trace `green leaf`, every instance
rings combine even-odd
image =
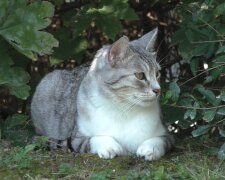
[[[96,26],[110,38],[110,39],[115,40],[116,35],[122,30],[122,26],[120,20],[115,18],[116,17],[110,16],[104,16],[100,15],[102,16],[98,16],[96,20]],[[105,23],[102,23],[103,22]]]
[[[0,85],[5,85],[3,86],[7,88],[10,90],[10,94],[14,95],[19,98],[23,99],[27,99],[28,95],[29,97],[30,86],[26,85],[26,83],[28,83],[30,76],[21,68],[11,68],[9,67],[3,71],[0,72]],[[0,69],[1,71],[1,67]],[[8,72],[5,72],[6,71]]]
[[[51,56],[50,61],[52,65],[55,64],[60,63],[63,61],[71,59],[75,59],[79,62],[85,53],[87,48],[88,48],[88,44],[87,40],[80,36],[74,37],[73,37],[72,33],[69,28],[63,28],[63,27],[58,30],[55,31],[54,34],[60,42],[59,47],[55,48],[54,49],[54,54]]]
[[[193,137],[197,137],[205,134],[210,130],[211,126],[209,125],[204,125],[202,126],[201,126],[197,129],[192,131],[192,135]]]
[[[221,100],[225,102],[225,94],[222,94],[220,97]]]
[[[225,107],[221,107],[223,108],[219,108],[217,112],[217,114],[221,115],[225,115]]]
[[[220,48],[216,51],[216,55],[217,54],[225,53],[225,46],[223,46],[219,47]]]
[[[29,152],[34,150],[36,146],[35,144],[28,144],[30,145],[26,145],[24,149],[24,153],[27,154]]]
[[[95,17],[87,14],[86,11],[87,11],[87,7],[85,5],[84,8],[83,6],[78,14],[77,12],[77,14],[74,18],[74,34],[77,36],[81,35],[89,26],[90,28],[90,26],[92,22]]]
[[[225,160],[225,142],[221,147],[218,153],[218,158],[222,160]]]
[[[216,109],[212,109],[208,110],[205,110],[204,114],[203,119],[204,120],[207,122],[211,122],[214,118],[216,114]]]
[[[162,95],[162,99],[160,100],[162,100],[162,104],[166,104],[172,96],[172,93],[169,89],[163,97]]]
[[[217,57],[213,59],[213,61],[215,64],[215,66],[219,65],[219,63],[225,63],[225,55],[219,55],[221,56],[217,56]]]
[[[225,12],[225,3],[222,3],[218,5],[214,11],[215,16],[223,15]]]
[[[13,63],[13,62],[7,53],[3,51],[4,43],[0,44],[0,52],[1,56],[0,63],[0,86],[2,86],[8,89],[9,89],[11,95],[14,95],[19,98],[23,99],[27,99],[27,98],[29,95],[30,87],[26,84],[29,82],[30,78],[29,74],[28,73],[24,71],[24,69],[17,67],[12,67]]]
[[[213,78],[214,81],[215,79],[219,78],[224,68],[223,66],[219,66],[221,67],[217,67],[217,68],[212,70],[210,73]],[[213,65],[218,66],[219,64],[220,63],[216,64],[216,63]]]
[[[129,7],[129,4],[127,0],[120,1],[116,0],[109,1],[107,0],[101,0],[100,3],[99,8],[93,9],[91,10],[97,12],[103,15],[108,15],[106,16],[112,15],[116,18],[120,19],[131,20],[137,20],[138,18],[137,14],[135,12],[132,8]]]
[[[184,97],[182,93],[181,97],[182,95],[181,99],[180,97],[179,105],[188,107],[192,107],[192,105],[194,100],[190,97]]]
[[[7,118],[5,124],[5,125],[7,129],[11,129],[19,125],[23,124],[28,120],[29,116],[21,114],[14,114],[14,115]]]
[[[222,127],[217,128],[219,129],[219,134],[223,137],[225,137],[225,130],[223,129],[222,128]]]
[[[180,93],[180,88],[176,82],[174,81],[175,82],[171,82],[169,86],[170,91],[172,92],[172,99],[173,101],[177,101],[179,97]]]
[[[205,84],[212,82],[214,78],[211,76],[207,76],[204,82],[202,83]]]
[[[36,147],[43,148],[41,147],[46,147],[47,143],[49,140],[49,138],[45,136],[39,136],[35,141],[35,142]]]
[[[207,100],[207,101],[213,105],[218,105],[218,99],[217,101],[216,97],[212,91],[210,90],[204,89],[206,88],[201,85],[197,85],[196,87],[200,94],[202,94]]]
[[[49,2],[45,1],[41,1],[29,3],[25,0],[16,1],[14,0],[11,1],[3,0],[0,5],[0,12],[4,12],[0,15],[2,16],[0,30],[0,35],[18,51],[23,54],[32,59],[36,59],[36,53],[40,55],[48,54],[52,53],[52,48],[58,46],[57,40],[50,34],[46,32],[40,31],[47,27],[51,22],[49,18],[53,16],[54,12],[54,6]]]
[[[114,0],[110,1],[106,0],[101,0],[98,5],[97,7],[96,4],[88,5],[83,6],[79,12],[75,15],[75,34],[80,34],[86,30],[90,25],[91,23],[96,25],[103,33],[111,39],[114,40],[116,36],[122,29],[122,25],[120,20],[136,20],[139,18],[138,17],[133,9],[129,7],[129,5],[128,1],[123,0],[123,1]]]
[[[190,63],[190,67],[192,72],[194,76],[197,74],[197,70],[198,70],[199,63],[198,59],[194,58],[193,58]]]
[[[29,86],[25,84],[24,85],[18,86],[12,86],[14,85],[9,86],[10,94],[16,96],[16,97],[24,100],[28,99],[26,98],[29,97],[30,93],[30,88],[31,90],[30,86]]]
[[[61,6],[64,2],[66,0],[54,0],[54,4],[57,6]]]
[[[196,109],[189,109],[185,112],[184,117],[184,119],[188,119],[190,117],[191,120],[194,120],[197,114],[197,113]]]

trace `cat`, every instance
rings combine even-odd
[[[174,146],[174,140],[165,127],[162,122],[159,104],[160,88],[159,82],[160,74],[160,67],[156,60],[156,54],[154,51],[154,47],[158,32],[157,28],[138,39],[130,42],[125,35],[111,45],[105,46],[98,51],[90,67],[78,67],[72,71],[56,70],[45,76],[38,86],[32,100],[31,107],[31,113],[33,122],[36,129],[37,133],[47,136],[55,142],[60,140],[65,147],[67,140],[70,137],[72,147],[75,152],[87,152],[95,154],[104,159],[111,159],[117,156],[133,154],[150,161],[159,159]]]

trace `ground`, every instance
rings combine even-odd
[[[215,156],[207,155],[207,148],[198,142],[194,142],[190,140],[180,140],[174,149],[160,160],[152,162],[148,162],[134,156],[122,157],[117,157],[111,160],[103,160],[94,155],[84,154],[83,155],[70,153],[59,150],[52,152],[42,148],[35,148],[31,145],[26,146],[26,148],[12,147],[8,147],[4,141],[0,142],[0,180],[9,179],[33,179],[71,179],[75,180],[88,179],[98,180],[111,179],[126,180],[141,179],[153,179],[157,180],[172,179],[211,180],[220,180],[225,179],[225,162],[220,160]]]

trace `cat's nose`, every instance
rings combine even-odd
[[[153,89],[153,91],[158,97],[160,95],[161,91],[161,89],[159,88],[155,89]]]

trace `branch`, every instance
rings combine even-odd
[[[222,105],[210,107],[204,107],[200,108],[199,106],[199,108],[195,107],[181,106],[177,105],[165,104],[166,105],[171,107],[175,107],[179,108],[188,109],[203,110],[207,110],[220,108],[225,107],[225,105]]]
[[[204,71],[189,79],[183,83],[182,83],[178,86],[182,86],[188,82],[203,74],[206,72],[210,71],[219,67],[224,66],[225,66],[225,63],[221,64],[217,66],[210,68]]]

